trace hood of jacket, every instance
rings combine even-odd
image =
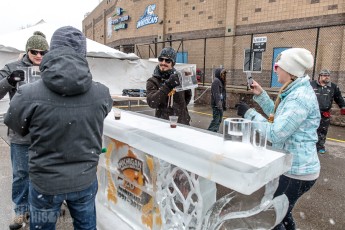
[[[91,87],[92,81],[92,76],[86,58],[79,54],[75,52],[72,48],[68,47],[61,47],[61,48],[50,51],[44,56],[40,66],[41,76],[44,83],[49,89],[58,94],[66,96],[71,96],[85,93]]]
[[[224,68],[216,68],[214,72],[214,77],[219,79],[222,83],[224,86],[224,82],[221,78],[221,73],[223,69]]]

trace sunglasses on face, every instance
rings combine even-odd
[[[47,50],[45,51],[31,50],[30,49],[30,53],[35,56],[39,54],[42,56],[44,56],[48,51]]]
[[[277,70],[279,66],[276,64],[274,64],[274,71],[278,71]]]
[[[162,57],[158,58],[159,62],[161,62],[166,61],[164,62],[168,64],[172,63],[172,60],[171,59],[161,58]]]

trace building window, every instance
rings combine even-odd
[[[184,17],[188,17],[188,14],[184,14]]]
[[[223,24],[223,21],[218,21],[218,24]]]
[[[248,17],[242,17],[242,21],[248,21]]]
[[[194,7],[193,5],[192,10],[195,10],[195,6]]]
[[[135,50],[134,45],[123,45],[122,48],[122,52],[127,53],[134,53],[134,48]]]
[[[261,8],[255,8],[255,12],[261,12]]]
[[[204,14],[204,11],[200,11],[199,14],[200,15]]]
[[[270,3],[276,2],[276,0],[269,0],[269,4]]]
[[[176,24],[180,24],[180,21],[176,21]]]
[[[212,19],[214,17],[212,16],[208,16],[208,19]]]
[[[311,0],[311,4],[321,3],[320,2],[320,0]]]
[[[334,5],[330,5],[328,6],[328,10],[334,10],[338,9],[338,5],[336,4]]]
[[[263,53],[261,52],[251,52],[251,49],[248,48],[244,50],[244,56],[243,67],[243,71],[261,72],[262,70],[262,59]]]

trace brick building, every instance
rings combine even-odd
[[[274,59],[284,49],[294,47],[302,47],[311,51],[315,58],[315,64],[313,69],[306,72],[313,78],[317,77],[320,70],[324,68],[330,69],[332,73],[332,81],[338,84],[344,95],[345,87],[345,0],[214,0],[210,1],[199,0],[103,0],[92,12],[88,13],[83,22],[83,31],[88,38],[125,52],[133,52],[142,58],[156,57],[163,46],[173,46],[178,52],[178,62],[194,63],[203,72],[202,84],[197,90],[203,90],[202,86],[207,87],[212,81],[212,69],[218,66],[224,66],[229,71],[227,84],[229,88],[237,88],[244,89],[246,82],[244,70],[253,71],[253,77],[264,87],[276,92],[280,85],[273,70]],[[208,103],[208,94],[199,100]],[[235,101],[229,103],[231,106]]]
[[[125,52],[134,52],[142,58],[155,57],[163,46],[173,46],[179,53],[178,58],[180,62],[187,62],[196,64],[205,74],[204,83],[211,83],[212,68],[221,65],[229,70],[231,77],[229,84],[236,85],[244,84],[243,69],[254,71],[254,76],[261,78],[262,85],[269,87],[279,87],[272,70],[272,65],[275,56],[285,48],[294,47],[303,47],[309,49],[316,58],[314,69],[307,74],[316,75],[321,68],[329,68],[332,72],[332,80],[339,84],[341,88],[345,88],[345,35],[345,4],[344,0],[211,0],[133,0],[129,1],[119,0],[103,0],[83,21],[83,31],[88,38]],[[266,38],[264,50],[260,52],[253,52],[255,38]]]

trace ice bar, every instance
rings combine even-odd
[[[123,221],[127,223],[130,229],[212,229],[226,221],[236,219],[234,214],[229,215],[223,208],[235,201],[241,200],[242,204],[248,202],[246,198],[257,191],[264,189],[262,197],[256,202],[251,201],[248,210],[238,210],[246,214],[238,217],[261,215],[269,210],[273,211],[276,217],[268,225],[273,225],[286,209],[286,199],[282,198],[272,200],[273,193],[272,186],[276,186],[278,177],[289,169],[291,165],[291,155],[268,149],[264,151],[257,151],[250,146],[244,146],[231,143],[225,148],[222,135],[195,128],[178,124],[177,128],[171,128],[168,121],[128,111],[122,111],[120,120],[115,120],[112,113],[105,119],[103,145],[107,149],[106,153],[101,155],[98,172],[99,186],[97,205],[103,210],[101,215],[106,215],[104,210],[113,213]],[[229,198],[216,200],[216,183],[233,190]],[[237,222],[236,226],[244,227]],[[220,213],[224,214],[222,218]]]

